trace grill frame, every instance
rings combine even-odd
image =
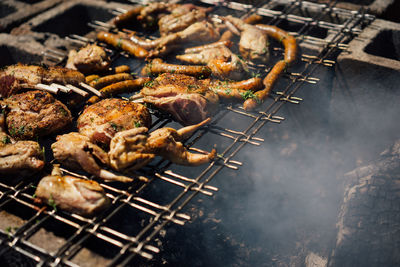
[[[234,160],[235,155],[249,144],[260,145],[264,140],[256,135],[268,123],[279,123],[285,119],[277,114],[286,103],[299,104],[302,100],[294,95],[306,83],[316,84],[319,78],[311,77],[319,68],[325,66],[332,67],[335,63],[334,59],[340,52],[347,49],[347,43],[362,31],[363,27],[372,21],[374,17],[365,13],[363,9],[352,11],[336,8],[336,2],[329,4],[320,4],[304,1],[285,1],[285,8],[281,11],[270,9],[271,1],[258,7],[234,3],[216,2],[217,5],[235,10],[244,8],[246,14],[253,12],[271,18],[271,24],[276,25],[285,20],[303,25],[295,35],[300,46],[312,45],[316,52],[309,54],[301,53],[301,70],[296,73],[286,73],[283,77],[287,83],[280,92],[274,91],[271,98],[256,112],[247,112],[237,105],[225,105],[213,119],[212,123],[198,131],[185,145],[189,148],[209,135],[214,134],[228,138],[230,142],[219,155],[218,159],[203,168],[195,178],[189,178],[169,170],[171,163],[162,160],[150,166],[154,172],[137,172],[151,179],[146,184],[134,183],[121,189],[108,184],[100,183],[114,202],[112,207],[97,217],[89,219],[73,214],[43,208],[33,202],[32,189],[35,181],[22,181],[13,186],[0,182],[0,210],[9,203],[15,202],[32,210],[34,214],[16,231],[0,231],[0,244],[3,248],[0,252],[0,256],[11,249],[30,258],[39,265],[57,265],[78,266],[71,260],[83,247],[83,243],[92,237],[118,247],[119,251],[109,262],[109,266],[126,265],[137,255],[150,259],[161,250],[153,244],[156,236],[171,223],[183,225],[192,218],[182,211],[188,203],[200,193],[209,196],[219,189],[208,184],[223,168],[238,169],[243,163]],[[40,229],[47,220],[54,220],[77,229],[56,252],[49,252],[29,242],[29,238]],[[105,226],[116,214],[126,206],[150,214],[153,218],[134,236],[129,236]],[[141,198],[141,194],[156,180],[161,180],[183,189],[166,206]],[[217,124],[228,114],[249,118],[250,122],[244,130],[220,128]],[[324,11],[314,17],[310,18],[290,14],[299,4]],[[333,32],[325,40],[306,35],[315,27],[324,27]],[[347,19],[341,24],[330,23],[319,19],[327,15],[334,17],[346,15]],[[153,129],[165,126],[172,121],[167,117],[161,116],[153,124]],[[275,46],[275,53],[282,55],[283,50]]]

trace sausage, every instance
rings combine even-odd
[[[188,48],[184,50],[185,54],[194,53],[198,53],[204,50],[221,46],[225,46],[229,48],[234,44],[229,40],[224,40],[226,41],[219,41],[212,43],[200,46],[199,46]]]
[[[163,73],[169,73],[184,74],[200,78],[205,78],[210,76],[212,72],[210,68],[205,66],[183,65],[179,65],[164,63],[161,59],[157,58],[153,60],[143,68],[141,74],[145,76],[146,75],[155,75]]]
[[[140,13],[143,8],[143,6],[138,6],[114,18],[113,22],[116,27],[121,27],[121,26],[132,22],[136,20],[136,18]]]
[[[109,75],[96,79],[91,82],[90,81],[90,86],[91,86],[97,89],[100,89],[104,87],[112,84],[118,82],[126,80],[132,80],[133,78],[130,74],[126,73],[119,73],[117,74]]]
[[[124,93],[130,93],[138,90],[143,87],[145,83],[150,81],[152,79],[145,77],[147,78],[140,78],[133,80],[127,80],[114,83],[103,88],[99,90],[102,93],[103,97],[107,97],[113,95]],[[96,96],[92,96],[88,101],[88,103],[92,104],[97,102],[101,99],[100,98]]]
[[[254,95],[252,92],[259,90],[263,87],[262,79],[256,77],[247,80],[237,81],[222,81],[216,80],[211,83],[211,90],[218,94],[220,97],[228,99],[232,98],[241,99],[247,98]]]
[[[115,66],[114,71],[116,74],[121,73],[130,73],[131,70],[129,66],[127,65],[121,65],[116,67]]]
[[[253,110],[256,106],[264,101],[269,95],[273,87],[273,86],[281,74],[287,66],[287,64],[285,60],[281,60],[276,63],[272,69],[263,80],[263,83],[265,87],[264,89],[256,92],[255,92],[253,97],[247,99],[243,104],[243,108],[248,111]]]
[[[93,81],[100,78],[100,76],[98,75],[94,75],[96,74],[92,75],[86,76],[85,81],[88,85],[89,84]]]
[[[123,36],[116,34],[109,33],[107,32],[102,31],[97,34],[97,38],[101,41],[102,41],[117,48],[119,48],[138,58],[144,58],[148,56],[148,51],[142,47],[136,44],[130,40],[126,39]]]
[[[129,40],[130,40],[137,45],[149,50],[154,48],[158,46],[162,39],[160,38],[153,40],[145,40],[137,36],[133,33],[129,33],[128,36]]]
[[[285,51],[284,56],[284,60],[278,61],[272,69],[264,79],[263,83],[265,87],[264,89],[255,93],[253,97],[248,99],[244,102],[243,106],[245,110],[251,110],[255,108],[258,104],[262,102],[267,98],[271,91],[275,83],[281,74],[289,65],[295,61],[297,52],[297,46],[296,39],[285,31],[275,26],[259,24],[255,26],[260,29],[268,35],[276,40],[280,41],[284,45]]]
[[[297,46],[296,39],[285,31],[275,26],[261,24],[257,24],[256,27],[260,29],[266,33],[268,35],[278,41],[282,43],[285,49],[284,58],[287,63],[287,64],[291,64],[296,58],[297,50]]]

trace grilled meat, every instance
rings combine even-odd
[[[155,154],[148,150],[147,146],[148,130],[146,127],[141,127],[119,132],[112,138],[110,145],[109,157],[110,159],[110,164],[113,169],[120,171],[130,171],[139,169],[147,164],[155,158]]]
[[[0,173],[8,175],[15,174],[21,177],[30,176],[35,173],[39,171],[43,168],[45,164],[43,160],[43,152],[38,143],[33,141],[19,141],[11,144],[11,140],[7,135],[2,135],[2,139],[0,142]]]
[[[54,158],[67,167],[74,169],[82,169],[91,174],[95,175],[95,176],[107,181],[114,181],[129,182],[133,180],[131,178],[116,175],[102,168],[98,163],[108,166],[109,162],[108,154],[98,146],[90,142],[88,137],[75,132],[57,136],[57,142],[53,143],[51,147],[53,151]]]
[[[77,52],[75,50],[71,50],[69,54],[67,63],[65,68],[76,69],[83,73],[87,74],[91,73],[100,72],[107,70],[110,64],[110,60],[103,49],[103,48],[93,44],[93,45],[90,44],[85,47],[81,49]]]
[[[149,112],[145,106],[132,102],[114,98],[115,99],[105,99],[86,108],[80,116],[79,115],[77,126],[80,133],[88,137],[91,142],[102,144],[106,146],[108,145],[112,137],[119,131],[140,127],[151,127],[151,117]]]
[[[158,129],[148,135],[147,128],[143,127],[120,132],[115,135],[111,142],[109,154],[111,166],[117,170],[135,170],[141,168],[152,160],[157,155],[169,160],[177,164],[194,166],[203,164],[212,160],[215,155],[215,149],[211,153],[203,154],[197,154],[188,152],[181,142],[186,139],[196,130],[210,121],[210,119],[207,119],[198,124],[185,127],[179,130],[172,129],[167,127]]]
[[[206,119],[198,124],[185,127],[178,130],[171,128],[166,127],[158,129],[152,132],[149,137],[147,145],[150,151],[167,159],[177,164],[184,165],[195,166],[207,163],[214,159],[216,152],[214,148],[210,153],[206,154],[189,153],[182,143],[183,140],[189,136],[196,130],[210,121],[210,119]]]
[[[171,64],[163,62],[161,59],[157,58],[151,61],[145,66],[143,68],[141,72],[142,75],[154,76],[162,73],[166,73],[183,74],[193,76],[200,78],[205,78],[211,75],[211,68],[204,66],[182,65]]]
[[[65,105],[53,97],[50,93],[36,90],[34,91],[30,91],[12,96],[2,101],[7,107],[6,123],[9,134],[14,138],[18,140],[27,139],[35,139],[35,138],[55,133],[63,129],[71,123],[72,119],[71,113]]]
[[[64,85],[68,84],[77,85],[81,82],[85,82],[85,78],[83,74],[78,71],[59,67],[52,67],[46,68],[38,66],[17,64],[9,66],[0,72],[0,97],[7,97],[18,92],[24,88],[33,88],[40,83],[47,84],[56,83]]]
[[[117,34],[113,34],[108,32],[100,31],[97,35],[97,39],[115,47],[116,48],[121,49],[138,58],[144,58],[148,56],[148,51],[144,48],[138,45],[134,42],[132,40],[128,40],[126,36]]]
[[[198,53],[189,53],[182,55],[175,56],[178,59],[187,62],[195,64],[206,64],[211,70],[213,75],[221,79],[233,79],[237,80],[241,79],[248,73],[248,69],[247,64],[236,55],[228,48],[224,45],[220,45],[222,46],[213,47],[205,49]]]
[[[40,180],[35,193],[37,202],[45,203],[56,209],[60,209],[81,215],[86,217],[90,217],[107,208],[112,203],[106,195],[102,187],[95,181],[80,179],[69,175],[63,176],[57,165],[53,169],[52,174],[44,177]]]
[[[241,33],[239,44],[240,53],[244,58],[255,61],[266,62],[269,60],[269,44],[267,35],[261,30],[256,27],[256,26],[245,23],[243,20],[228,15],[225,19],[239,29]]]
[[[189,125],[201,122],[215,113],[218,107],[219,101],[218,95],[212,91],[208,89],[206,80],[199,80],[193,77],[180,74],[176,74],[164,73],[157,77],[152,83],[148,83],[140,92],[140,96],[143,96],[144,102],[150,103],[160,109],[172,114],[173,117],[185,125]]]
[[[217,40],[219,37],[219,33],[213,26],[213,25],[205,21],[196,22],[185,29],[176,33],[172,33],[154,40],[144,40],[138,37],[133,34],[130,34],[130,40],[140,46],[146,49],[152,49],[148,56],[151,57],[156,57],[160,56],[165,55],[174,50],[185,45],[210,42]]]
[[[197,22],[203,21],[207,17],[206,13],[204,9],[195,8],[195,6],[190,4],[186,4],[175,8],[171,11],[171,14],[161,17],[158,23],[159,27],[160,34],[163,36],[173,33],[181,31],[185,29],[191,25]]]

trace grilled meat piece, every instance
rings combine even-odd
[[[33,88],[40,83],[47,84],[56,83],[64,85],[68,84],[77,85],[81,82],[85,82],[85,78],[83,74],[78,71],[59,67],[52,67],[46,68],[38,66],[17,64],[9,66],[0,72],[0,97],[7,97],[18,92],[24,88]]]
[[[168,13],[173,9],[179,5],[171,3],[156,2],[155,3],[151,3],[144,7],[140,10],[140,14],[137,16],[137,20],[141,22],[142,26],[146,28],[152,28],[157,25],[158,20],[163,16]]]
[[[267,35],[263,31],[252,25],[246,23],[242,20],[228,15],[225,19],[239,29],[241,33],[239,44],[240,53],[244,58],[255,61],[266,62],[269,60],[269,44]]]
[[[67,175],[63,177],[57,165],[53,169],[52,174],[44,177],[40,181],[35,192],[36,198],[36,202],[46,203],[54,208],[56,208],[81,215],[87,217],[92,217],[97,213],[107,208],[112,203],[106,195],[104,190],[97,182],[89,180],[81,179]]]
[[[148,56],[148,53],[146,49],[138,45],[134,42],[132,40],[126,39],[129,37],[122,34],[113,34],[108,32],[100,31],[97,35],[97,39],[124,51],[128,52],[129,54],[138,58],[144,58]]]
[[[140,96],[143,96],[143,101],[152,104],[158,108],[172,114],[173,117],[185,125],[189,125],[198,123],[213,115],[217,110],[219,101],[218,95],[212,91],[208,89],[207,82],[205,82],[210,80],[199,80],[193,77],[181,74],[176,74],[164,73],[157,77],[152,83],[148,83],[140,92]]]
[[[161,36],[165,36],[169,34],[181,31],[185,29],[194,23],[199,22],[205,20],[206,16],[206,12],[202,9],[193,9],[194,5],[189,4],[187,5],[183,5],[172,10],[171,14],[161,17],[158,23]]]
[[[9,134],[14,138],[18,140],[35,139],[35,138],[55,133],[63,129],[72,122],[72,118],[71,113],[65,105],[53,97],[50,93],[36,90],[34,91],[30,91],[12,96],[2,101],[7,107],[6,123]]]
[[[192,153],[188,152],[182,143],[182,141],[188,137],[196,130],[200,127],[208,123],[211,119],[206,119],[198,124],[185,127],[178,130],[171,128],[166,127],[158,129],[150,133],[147,146],[148,146],[149,150],[156,154],[177,164],[191,166],[195,166],[207,163],[214,159],[216,152],[214,148],[210,153],[206,154],[202,154]]]
[[[3,135],[3,138],[0,143],[0,173],[8,175],[11,174],[15,174],[22,177],[29,176],[39,171],[43,168],[45,164],[43,160],[43,152],[38,143],[33,141],[20,141],[13,143],[9,143],[11,139],[6,137],[8,136]]]
[[[108,154],[98,146],[90,142],[89,138],[80,134],[75,132],[57,136],[57,142],[53,143],[51,147],[53,151],[54,158],[67,167],[74,169],[82,169],[91,174],[95,175],[95,176],[107,181],[115,181],[128,182],[133,181],[129,177],[115,175],[99,166],[98,162],[104,165],[109,165],[109,161]]]
[[[200,127],[208,123],[211,119],[207,119],[198,124],[185,127],[179,130],[167,127],[158,129],[148,135],[147,128],[143,127],[120,132],[119,131],[111,141],[109,154],[111,166],[117,170],[135,170],[141,168],[152,160],[157,155],[169,160],[177,164],[195,166],[210,162],[215,156],[215,149],[211,153],[203,154],[197,154],[188,152],[181,142],[189,137],[196,130]]]
[[[78,119],[77,124],[80,133],[88,137],[91,142],[99,143],[108,146],[111,139],[117,132],[139,127],[151,127],[151,117],[149,112],[145,106],[125,100],[113,98],[115,99],[105,99],[90,106],[85,109]]]
[[[107,70],[110,64],[110,60],[103,48],[93,44],[90,44],[85,47],[81,49],[77,52],[75,50],[71,50],[69,54],[67,63],[65,68],[76,69],[83,73],[87,74],[91,73],[100,72]]]
[[[221,79],[233,79],[237,80],[242,79],[248,73],[248,69],[247,64],[236,55],[228,48],[224,45],[220,45],[220,46],[208,48],[203,50],[198,53],[189,53],[181,55],[177,55],[176,58],[183,61],[195,64],[206,64],[211,70],[213,75]]]
[[[145,127],[140,127],[120,132],[118,132],[112,139],[110,145],[109,157],[110,159],[110,164],[112,168],[118,171],[131,171],[139,169],[147,164],[154,159],[156,155],[150,151],[149,152],[147,147],[148,129]]]
[[[142,68],[141,74],[151,76],[158,75],[162,73],[166,73],[183,74],[203,78],[209,77],[211,74],[211,68],[204,66],[182,65],[171,64],[163,62],[160,58],[156,58],[152,60],[146,65]]]
[[[205,21],[201,21],[193,24],[181,31],[164,36],[154,40],[144,40],[132,34],[129,35],[132,42],[146,49],[152,49],[148,56],[151,57],[156,57],[160,56],[165,55],[174,50],[185,45],[210,42],[217,40],[219,37],[219,33],[213,26],[213,25]]]

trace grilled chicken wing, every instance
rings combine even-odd
[[[115,175],[99,166],[98,161],[104,165],[109,165],[109,161],[108,154],[95,144],[91,143],[89,138],[80,134],[75,132],[57,136],[57,142],[53,143],[51,147],[55,158],[64,165],[73,169],[82,169],[89,173],[107,181],[114,181],[129,182],[133,180],[127,177]]]
[[[161,17],[158,23],[159,27],[160,34],[163,36],[173,33],[181,31],[185,29],[194,23],[202,21],[206,18],[206,14],[205,9],[200,9],[191,4],[187,4],[185,5],[181,5],[175,8],[171,11],[171,14]]]
[[[119,131],[126,130],[143,126],[149,128],[151,125],[151,117],[147,108],[140,104],[120,99],[111,98],[109,99],[105,99],[86,108],[78,118],[77,125],[80,134],[87,136],[91,142],[103,144],[107,146],[110,142],[111,138]]]
[[[167,112],[173,115],[175,119],[186,125],[198,123],[211,116],[215,113],[218,107],[219,101],[218,95],[209,89],[205,81],[207,80],[199,80],[193,77],[180,74],[176,74],[164,73],[157,77],[152,83],[148,83],[141,91],[139,95],[143,97],[143,101],[154,105],[158,108]],[[138,95],[133,96],[137,97]]]
[[[57,165],[53,169],[52,174],[44,177],[40,180],[35,193],[37,202],[45,203],[56,208],[78,214],[86,217],[90,217],[105,209],[110,205],[111,201],[106,195],[102,187],[95,181],[80,179],[69,175],[63,176]]]
[[[67,63],[65,68],[76,69],[81,72],[86,74],[104,71],[107,70],[110,64],[110,60],[105,51],[100,46],[90,44],[85,47],[81,49],[77,52],[75,50],[71,50],[69,54]]]
[[[239,44],[239,48],[242,56],[247,59],[256,61],[267,62],[269,59],[269,44],[267,35],[263,31],[252,25],[246,23],[242,20],[231,16],[228,16],[224,18],[231,23],[241,31],[241,34]]]
[[[24,88],[33,88],[40,83],[47,84],[56,83],[64,85],[68,84],[77,85],[82,82],[85,82],[85,78],[83,74],[78,71],[59,67],[52,67],[46,68],[38,66],[17,64],[9,66],[0,72],[0,97],[7,97],[18,92]]]
[[[10,135],[18,140],[27,139],[35,139],[35,138],[55,133],[63,129],[71,123],[72,119],[71,113],[65,105],[53,97],[50,93],[36,90],[34,91],[30,91],[12,96],[2,101],[2,104],[6,105],[8,110],[6,118],[6,124]]]

